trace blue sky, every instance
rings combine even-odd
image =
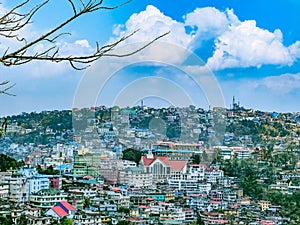
[[[65,36],[58,40],[57,44],[61,47],[63,54],[80,54],[92,51],[97,40],[100,44],[106,44],[137,29],[141,30],[124,44],[132,44],[137,42],[148,41],[167,31],[172,32],[161,41],[173,44],[187,50],[201,58],[204,64],[216,78],[224,96],[226,106],[230,107],[232,96],[239,100],[244,107],[268,111],[300,111],[298,100],[300,96],[300,27],[298,23],[300,19],[300,4],[299,0],[272,1],[246,0],[242,1],[232,0],[190,0],[185,2],[176,0],[134,0],[128,4],[114,11],[102,11],[87,15],[66,27],[65,31],[71,32],[72,36]],[[4,95],[0,96],[1,105],[0,116],[26,112],[59,109],[69,109],[73,107],[73,100],[81,81],[88,71],[75,71],[64,63],[58,64],[39,62],[35,62],[23,66],[9,67],[0,66],[0,81],[9,80],[17,85],[10,91],[18,96],[12,97]],[[149,77],[159,77],[169,81],[170,85],[165,87],[168,92],[174,92],[171,82],[181,87],[192,99],[197,106],[206,108],[205,97],[197,85],[193,84],[186,74],[178,69],[175,65],[167,65],[162,64],[141,63],[127,67],[113,75],[99,94],[97,104],[112,104],[112,99],[122,90],[136,80]],[[72,13],[66,1],[51,1],[33,19],[33,23],[21,33],[29,40],[49,29]],[[0,13],[10,8],[14,2],[5,0],[0,8]],[[0,39],[0,55],[7,44],[14,47],[15,43]],[[168,102],[165,96],[154,96],[163,103]],[[145,99],[145,103],[159,105],[158,101]],[[46,48],[41,45],[34,50]],[[107,5],[112,5],[107,1],[103,2]],[[122,2],[118,0],[114,4]]]

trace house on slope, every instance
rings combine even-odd
[[[50,209],[45,213],[46,216],[50,216],[56,218],[60,218],[64,217],[73,218],[74,214],[76,209],[69,203],[66,201],[63,201],[59,202]]]

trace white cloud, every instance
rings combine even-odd
[[[213,7],[197,8],[194,11],[183,16],[184,22],[179,22],[163,14],[160,10],[150,4],[145,10],[139,13],[133,14],[125,24],[116,25],[113,32],[114,36],[110,41],[114,40],[138,29],[141,30],[125,43],[131,43],[145,41],[149,41],[167,31],[172,31],[169,35],[160,40],[181,46],[188,49],[195,49],[201,47],[202,41],[211,39],[215,40],[215,50],[212,56],[208,60],[207,65],[213,70],[220,70],[228,68],[253,67],[260,67],[264,64],[290,66],[300,58],[300,41],[290,46],[284,46],[282,32],[278,29],[272,32],[266,29],[262,29],[256,25],[256,21],[252,20],[240,21],[231,8],[223,12]]]
[[[88,40],[83,39],[81,40],[77,40],[74,42],[70,42],[63,40],[57,43],[57,45],[60,49],[60,55],[64,56],[73,55],[73,56],[78,55],[83,55],[90,54],[94,51],[95,51],[90,45],[88,41]]]
[[[133,14],[128,20],[125,25],[116,25],[113,34],[115,34],[114,38],[109,41],[113,41],[125,35],[135,31],[139,30],[135,35],[126,41],[126,43],[132,43],[139,42],[150,41],[159,36],[167,32],[171,31],[171,33],[160,40],[167,42],[175,44],[180,46],[187,47],[192,39],[190,35],[185,32],[184,24],[176,21],[160,12],[157,8],[149,4],[146,9],[142,12]]]
[[[81,40],[76,40],[75,43],[76,44],[80,46],[88,49],[92,47],[90,45],[88,41],[89,40],[83,40],[85,39]]]
[[[227,30],[230,24],[237,24],[241,22],[238,19],[234,14],[233,10],[226,10],[226,12],[222,12],[217,9],[213,7],[206,7],[204,8],[196,8],[193,12],[189,13],[183,17],[185,20],[185,25],[190,27],[193,31],[195,33],[193,43],[190,47],[194,48],[195,47],[201,46],[201,42],[204,40],[208,40],[219,36]]]
[[[291,55],[295,61],[299,59],[300,59],[300,41],[296,41],[295,43],[290,46],[289,45],[289,50]]]
[[[221,70],[226,68],[253,67],[259,67],[265,64],[278,65],[291,65],[300,58],[300,41],[296,42],[290,46],[283,46],[283,36],[280,30],[271,31],[257,27],[255,20],[240,21],[232,9],[221,11],[213,7],[197,8],[192,12],[183,15],[183,22],[176,21],[170,17],[165,15],[158,9],[152,5],[148,5],[145,10],[132,15],[125,24],[116,24],[113,30],[113,36],[109,42],[114,41],[121,37],[134,31],[139,30],[134,36],[124,42],[124,44],[149,41],[166,32],[171,31],[171,33],[160,40],[162,41],[174,44],[184,48],[193,50],[200,47],[203,40],[215,40],[215,49],[210,58],[208,59],[207,64],[212,70]],[[87,40],[82,39],[71,42],[67,39],[61,38],[56,45],[61,49],[60,55],[74,55],[91,53],[93,49]],[[42,32],[37,30],[31,25],[22,32],[23,36],[30,40],[38,35]],[[12,39],[7,41],[0,37],[0,51],[3,53],[7,46],[19,46],[12,43]],[[33,52],[40,52],[48,47],[44,43],[34,47]],[[174,61],[183,60],[182,56],[175,56],[170,49],[169,54],[163,53],[169,57],[174,57]],[[8,10],[0,5],[0,13]],[[155,52],[155,54],[160,54],[160,52]]]
[[[249,20],[243,22],[238,25],[231,25],[223,34],[219,36],[216,42],[216,48],[212,57],[208,59],[208,65],[210,68],[215,70],[227,68],[244,67],[259,67],[264,64],[283,65],[290,65],[293,63],[293,59],[288,48],[283,45],[282,40],[282,34],[280,30],[276,30],[273,32],[257,27],[255,20]]]
[[[275,94],[278,95],[282,95],[287,94],[293,91],[300,90],[300,73],[296,74],[285,74],[278,76],[271,76],[267,77],[262,80],[261,85],[265,86],[267,88]]]
[[[220,83],[227,102],[227,107],[229,107],[232,101],[232,96],[236,96],[241,103],[241,105],[247,108],[251,108],[269,111],[283,111],[288,112],[299,111],[299,107],[300,81],[300,72],[295,74],[286,74],[269,76],[264,78],[250,78],[232,79],[224,81]]]

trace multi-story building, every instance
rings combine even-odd
[[[62,201],[67,199],[67,194],[60,190],[56,189],[43,189],[45,190],[41,190],[36,193],[30,195],[30,205],[32,205],[34,207],[38,207],[44,209],[49,209],[58,202]]]
[[[223,160],[230,160],[233,156],[233,150],[230,148],[226,146],[216,146],[215,149],[218,150],[220,155]]]
[[[37,170],[34,168],[23,168],[18,171],[18,174],[20,174],[26,177],[29,187],[29,194],[31,194],[43,189],[48,189],[49,187],[49,179],[47,175],[44,175],[38,174]]]
[[[29,194],[35,193],[39,191],[44,189],[48,189],[49,187],[49,180],[48,176],[44,175],[36,175],[29,179],[28,178],[29,186]]]
[[[189,164],[188,167],[188,173],[190,178],[194,180],[200,181],[204,180],[205,176],[205,169],[208,167],[204,164]]]
[[[208,183],[217,183],[219,179],[220,180],[224,175],[224,171],[218,169],[212,168],[208,168],[207,170],[206,168],[205,174],[205,178]]]
[[[186,175],[184,175],[180,177],[170,177],[168,180],[169,187],[172,188],[179,190],[187,191],[189,190],[193,190],[197,189],[198,184],[196,180],[194,180],[188,179]]]
[[[48,177],[49,179],[49,188],[61,189],[62,187],[62,177],[58,176],[50,176]]]
[[[29,199],[29,184],[27,181],[26,177],[25,177],[21,175],[11,175],[13,176],[9,177],[9,199],[13,201],[15,201],[19,203],[24,203],[28,201]]]
[[[42,210],[39,208],[33,208],[29,206],[26,206],[25,210],[25,214],[28,221],[28,224],[33,225],[49,225],[51,221],[51,219],[50,217],[42,216]]]
[[[100,212],[105,212],[109,215],[114,215],[116,213],[117,209],[117,205],[115,204],[110,204],[106,202],[104,204],[100,204],[99,206]]]
[[[9,196],[9,184],[5,182],[1,182],[0,185],[0,199],[7,200]]]
[[[184,216],[185,217],[184,222],[185,223],[189,224],[195,221],[196,221],[196,217],[194,211],[195,210],[187,209],[185,210],[183,210]]]
[[[215,212],[203,212],[202,214],[201,212],[201,217],[205,224],[208,225],[213,225],[220,224],[218,225],[224,224],[224,225],[229,223],[229,221],[224,219],[224,215],[223,213]]]
[[[223,200],[229,202],[235,202],[237,200],[237,196],[236,192],[229,190],[225,190],[223,194]]]
[[[268,201],[262,200],[258,202],[259,207],[260,205],[261,211],[265,211],[270,207],[271,203]]]
[[[190,209],[192,209],[204,211],[206,209],[207,205],[207,201],[202,195],[198,194],[194,194],[190,196],[187,196],[185,197],[186,201],[186,205],[188,205]]]
[[[137,167],[128,167],[124,169],[120,171],[119,170],[118,183],[120,184],[132,186],[137,187],[148,187],[152,185],[153,183],[153,175],[149,173],[146,173],[141,169]]]
[[[233,147],[232,150],[233,150],[233,154],[237,156],[238,159],[248,159],[250,156],[251,155],[249,150],[241,147]]]
[[[73,219],[74,219],[75,224],[86,225],[102,225],[104,221],[105,222],[109,222],[111,220],[110,217],[101,216],[100,218],[99,213],[100,212],[95,212],[87,211],[89,212],[84,211],[84,212],[80,214],[76,214]]]

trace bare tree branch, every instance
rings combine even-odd
[[[64,0],[69,3],[72,13],[66,20],[61,22],[49,31],[37,37],[30,41],[20,35],[23,29],[27,27],[32,21],[32,19],[41,8],[46,6],[50,0],[42,0],[42,2],[31,7],[29,3],[33,1],[25,0],[21,3],[20,3],[2,15],[0,15],[0,37],[10,41],[15,41],[15,44],[6,47],[0,55],[0,63],[5,66],[15,66],[25,64],[34,61],[49,61],[57,63],[62,62],[68,62],[70,66],[76,70],[80,70],[85,69],[93,62],[104,56],[117,57],[124,57],[132,55],[142,50],[161,38],[167,35],[169,32],[163,34],[155,38],[140,48],[124,54],[114,54],[112,51],[120,44],[134,35],[138,30],[132,32],[124,36],[112,43],[100,46],[98,42],[95,43],[96,46],[93,52],[89,54],[62,56],[61,53],[61,49],[56,45],[56,41],[64,35],[72,35],[69,33],[61,32],[64,27],[84,15],[102,10],[115,10],[132,1],[133,0],[126,0],[121,4],[109,7],[103,5],[103,0],[74,0]],[[0,83],[0,94],[16,96],[8,91],[15,86],[15,84],[9,85],[9,81],[4,81]],[[45,42],[50,45],[44,50],[37,52],[34,51],[34,47]],[[3,131],[3,126],[1,127]]]
[[[134,54],[148,46],[152,43],[168,34],[168,32],[157,37],[141,48],[122,55],[118,55],[110,53],[115,47],[129,38],[137,32],[137,30],[123,37],[111,44],[100,46],[97,42],[94,52],[90,54],[82,55],[60,56],[60,48],[55,45],[55,43],[60,37],[70,33],[60,33],[61,29],[73,21],[86,14],[101,10],[114,10],[130,2],[132,0],[125,1],[124,3],[110,7],[103,5],[103,0],[98,1],[96,0],[87,0],[89,1],[82,0],[76,3],[75,0],[66,0],[70,5],[72,15],[68,18],[49,31],[36,38],[29,42],[27,42],[25,38],[19,36],[19,32],[31,22],[31,20],[36,13],[49,2],[49,0],[45,0],[41,3],[35,6],[25,13],[18,12],[31,1],[29,0],[25,0],[24,2],[16,6],[0,17],[0,36],[10,39],[14,39],[19,42],[24,43],[21,47],[11,52],[9,47],[0,57],[0,62],[5,66],[11,66],[24,64],[33,61],[51,61],[56,63],[65,61],[69,63],[71,67],[77,70],[84,69],[89,66],[89,64],[103,56],[125,57]],[[33,50],[34,46],[44,42],[54,44],[41,52],[34,52]]]
[[[8,90],[9,90],[16,85],[14,84],[10,85],[9,86],[4,88],[5,89],[0,89],[0,94],[5,94],[11,96],[15,96],[15,94],[9,93]],[[10,81],[4,81],[0,83],[0,86],[4,86],[8,84],[9,84]]]

